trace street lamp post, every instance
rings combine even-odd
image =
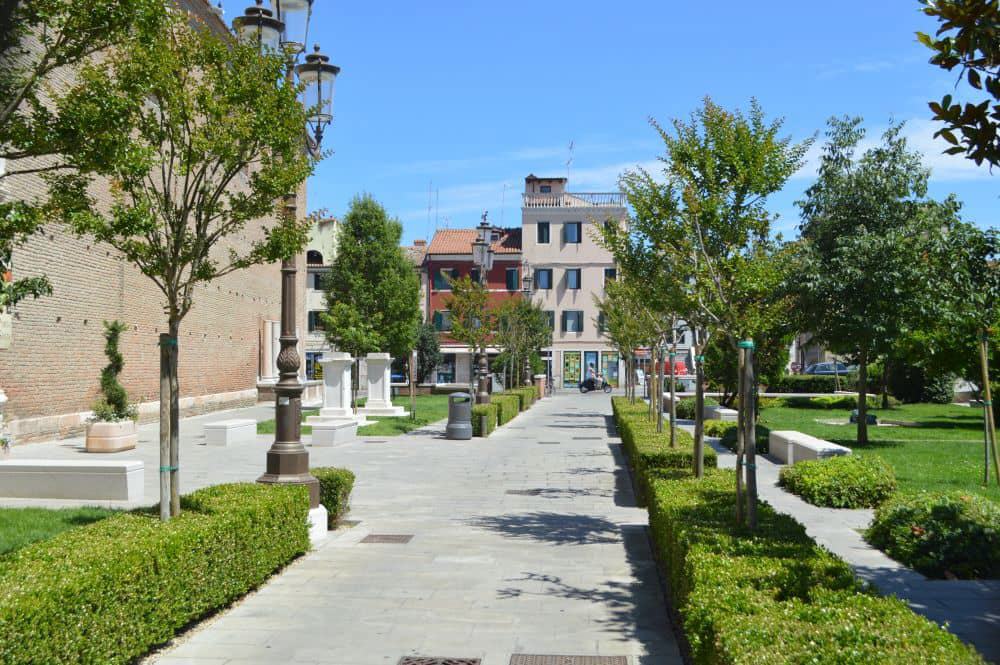
[[[492,246],[492,229],[487,220],[488,212],[484,211],[478,230],[477,240],[472,243],[473,262],[479,270],[479,284],[485,288],[487,283],[487,275],[493,266],[495,252]],[[477,349],[477,369],[478,381],[476,399],[477,404],[490,404],[489,385],[489,373],[485,348]]]
[[[238,38],[249,43],[256,43],[262,51],[283,53],[286,63],[285,82],[295,84],[296,74],[303,87],[303,101],[307,109],[307,125],[304,129],[304,148],[312,153],[318,152],[324,129],[332,120],[333,83],[340,69],[329,63],[329,58],[321,54],[317,45],[314,53],[307,55],[304,64],[296,64],[306,44],[313,0],[271,0],[271,8],[264,7],[262,0],[256,0],[255,6],[247,8],[243,15],[233,20],[233,28]],[[266,456],[266,470],[257,482],[279,484],[301,484],[309,487],[311,508],[319,507],[319,482],[309,474],[309,455],[301,441],[301,397],[303,388],[298,376],[301,361],[297,349],[298,341],[296,329],[296,292],[297,269],[294,256],[284,257],[281,266],[281,301],[280,350],[276,362],[279,372],[279,381],[275,384],[276,402],[276,437]],[[283,197],[283,215],[293,219],[297,213],[297,193],[291,192]]]
[[[533,277],[531,273],[530,265],[525,259],[522,263],[521,277],[522,283],[522,294],[526,301],[530,304],[532,291]],[[526,355],[524,362],[524,384],[528,386],[532,386],[532,372],[530,360],[530,355]]]

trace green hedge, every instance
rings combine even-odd
[[[520,411],[520,399],[518,395],[503,393],[499,394],[495,394],[491,396],[491,403],[497,406],[498,416],[498,425],[502,426],[517,416]]]
[[[735,430],[739,424],[735,422],[709,419],[703,421],[703,429],[705,436],[716,437],[723,437],[730,429]]]
[[[866,534],[867,540],[893,558],[931,577],[945,577],[948,572],[959,578],[1000,578],[1000,507],[995,502],[980,496],[957,492],[943,493],[922,492],[916,494],[899,495],[877,509],[872,523]]]
[[[755,451],[759,454],[769,454],[769,439],[770,429],[767,427],[758,423],[756,426],[756,446]],[[719,443],[731,451],[735,451],[737,446],[738,428],[734,426],[733,427],[725,428],[720,438]],[[732,426],[736,423],[730,423]]]
[[[318,467],[310,469],[310,473],[320,481],[320,503],[327,509],[328,517],[328,528],[333,529],[341,518],[347,513],[349,506],[349,499],[355,480],[355,476],[351,470],[333,467]]]
[[[982,664],[982,658],[953,635],[910,610],[901,600],[864,593],[846,563],[814,543],[799,523],[762,502],[758,509],[758,529],[753,538],[734,526],[735,473],[730,470],[706,469],[705,478],[697,479],[680,470],[651,482],[650,526],[658,557],[668,578],[674,607],[679,611],[684,632],[691,647],[692,662],[701,665],[748,665],[752,663],[841,663]]]
[[[472,422],[473,436],[481,437],[488,436],[495,430],[498,419],[498,409],[496,404],[491,403],[489,404],[474,404],[472,408]],[[487,430],[484,435],[482,431],[482,416],[486,414],[486,426]]]
[[[665,469],[692,469],[694,460],[694,441],[690,433],[679,428],[676,431],[676,448],[669,448],[669,424],[665,423],[663,432],[656,432],[656,424],[648,420],[646,403],[637,402],[632,405],[626,397],[612,397],[612,405],[620,437],[633,469],[639,504],[643,505],[648,488],[648,475],[652,472]],[[716,452],[706,444],[703,455],[704,465],[708,467],[715,467],[717,463]]]
[[[205,488],[182,498],[183,515],[163,524],[153,512],[122,513],[27,546],[0,558],[0,661],[8,665],[47,663],[128,663],[173,637],[180,628],[227,605],[264,582],[271,574],[309,549],[307,518],[309,507],[307,488],[301,486],[234,484]]]
[[[528,386],[529,387],[513,388],[501,393],[505,395],[513,395],[518,397],[519,401],[519,407],[520,411],[526,410],[532,405],[536,398],[537,392],[534,387]]]
[[[767,392],[788,393],[823,393],[834,392],[836,388],[835,376],[829,375],[803,375],[785,375],[769,386]],[[840,376],[840,389],[845,389],[854,382],[856,383],[856,378],[849,374]]]
[[[696,398],[692,397],[688,397],[678,400],[676,408],[677,419],[696,420]],[[704,397],[704,406],[711,406],[718,405],[718,401],[713,398]]]
[[[838,508],[857,508],[876,507],[889,498],[898,488],[893,468],[881,458],[856,456],[852,454],[825,459],[800,462],[780,469],[779,484],[813,505]]]
[[[797,397],[783,398],[784,405],[791,408],[834,409],[852,410],[858,407],[858,395],[837,395],[835,396]],[[866,399],[869,409],[878,409],[881,405],[881,397],[874,395],[868,395]],[[890,405],[897,405],[898,401],[890,397]]]

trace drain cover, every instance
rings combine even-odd
[[[439,657],[418,657],[408,656],[400,659],[397,665],[480,665],[481,660],[477,658],[461,658]]]
[[[413,535],[411,534],[370,534],[364,538],[359,542],[370,544],[376,543],[393,544],[406,544],[412,539]]]
[[[538,489],[528,489],[526,490],[507,490],[506,494],[510,495],[529,496],[538,496],[542,494],[544,490]]]
[[[509,665],[628,665],[628,658],[624,656],[578,656],[556,655],[538,655],[512,654]]]
[[[538,441],[539,444],[546,445],[557,445],[560,443],[557,441]]]

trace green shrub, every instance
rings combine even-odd
[[[656,425],[647,419],[647,406],[642,403],[631,404],[626,397],[613,397],[612,402],[615,419],[624,448],[631,464],[637,487],[637,499],[641,506],[647,490],[648,474],[657,470],[668,469],[692,469],[694,460],[694,441],[690,433],[679,428],[676,431],[676,448],[669,448],[669,434],[666,423],[664,432],[656,432]],[[711,447],[706,445],[703,453],[704,467],[713,467],[717,466],[717,455]]]
[[[832,396],[796,397],[784,398],[785,405],[792,408],[832,409],[851,410],[858,407],[858,395],[834,395]],[[872,409],[880,408],[881,402],[881,396],[867,395],[868,407]],[[890,397],[890,406],[895,400]]]
[[[705,436],[716,437],[722,437],[731,429],[735,429],[737,426],[737,422],[716,420],[711,419],[703,421],[703,429]]]
[[[498,425],[504,425],[517,416],[520,410],[520,399],[518,395],[502,393],[503,394],[495,394],[491,396],[491,402],[497,406],[498,414]]]
[[[347,512],[349,508],[349,499],[355,480],[355,475],[347,469],[332,467],[319,467],[310,469],[310,473],[320,481],[320,503],[326,508],[328,515],[328,528],[333,529],[337,523]]]
[[[518,397],[520,404],[519,409],[523,411],[529,408],[535,400],[536,394],[536,388],[529,386],[528,387],[514,388],[507,390],[502,394],[511,395],[515,395]]]
[[[689,397],[678,400],[676,408],[676,414],[678,419],[683,419],[692,420],[696,419],[696,399],[693,397]],[[719,405],[715,399],[705,396],[704,401],[705,406]]]
[[[181,498],[185,512],[164,524],[150,511],[119,514],[24,547],[0,559],[0,661],[8,665],[47,663],[129,663],[173,637],[180,628],[223,607],[260,585],[274,572],[309,549],[307,514],[310,506],[305,486],[246,483],[208,487]]]
[[[945,493],[923,492],[911,495],[899,495],[876,510],[874,519],[866,535],[869,542],[893,558],[931,577],[944,577],[946,573],[962,578],[1000,578],[1000,506],[986,498],[957,492]]]
[[[758,410],[761,410],[769,408],[775,408],[787,406],[787,399],[778,397],[768,397],[758,396],[757,405]]]
[[[897,489],[895,474],[891,466],[881,458],[847,455],[825,459],[800,462],[780,469],[779,484],[806,501],[815,505],[838,508],[861,508],[878,506],[890,497]]]
[[[488,436],[495,430],[498,419],[498,409],[496,404],[491,403],[489,404],[474,404],[472,407],[472,422],[473,436],[481,437]],[[486,433],[482,432],[482,415],[486,415]]]
[[[770,429],[767,427],[758,423],[756,426],[756,446],[755,451],[759,454],[767,454],[769,451],[769,439]],[[733,427],[726,428],[721,437],[719,443],[731,451],[735,451],[737,446],[738,431],[735,423],[730,423]]]
[[[930,374],[921,366],[898,361],[890,364],[888,387],[890,393],[904,403],[915,403],[928,402],[945,404],[954,401],[954,376],[947,373]]]
[[[834,392],[836,388],[835,376],[829,375],[803,375],[786,375],[777,380],[774,384],[768,386],[768,392],[785,393],[823,393]],[[840,376],[841,388],[845,388],[851,380],[856,381],[851,374]]]
[[[952,634],[911,611],[901,600],[865,594],[845,562],[814,543],[801,525],[762,502],[758,509],[758,528],[753,538],[734,525],[735,475],[731,470],[706,469],[705,478],[695,479],[685,472],[662,473],[651,483],[650,526],[657,556],[668,579],[673,605],[679,612],[694,664],[747,665],[754,663],[869,663],[982,664],[977,654]]]

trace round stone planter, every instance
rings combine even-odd
[[[86,433],[86,452],[109,453],[133,449],[137,443],[137,430],[136,423],[130,420],[115,422],[109,422],[101,421],[88,423]]]

